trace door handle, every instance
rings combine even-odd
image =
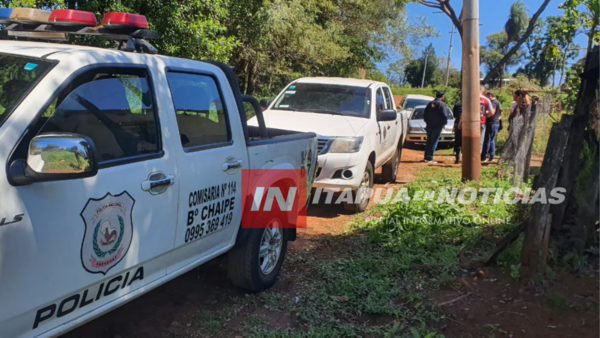
[[[233,169],[242,167],[242,160],[236,160],[232,162],[226,162],[222,164],[222,169],[223,171],[227,171]]]
[[[175,183],[175,177],[172,175],[165,176],[165,175],[161,173],[156,173],[158,174],[151,175],[147,181],[142,182],[142,191],[148,191],[152,193],[161,193],[165,191],[167,187]],[[156,189],[161,187],[165,187],[162,189]]]
[[[392,127],[388,125],[387,128],[388,130]]]

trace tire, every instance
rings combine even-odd
[[[352,203],[343,202],[343,206],[346,211],[352,213],[359,213],[364,212],[367,208],[370,201],[370,197],[362,200],[361,203],[354,203],[357,199],[357,195],[362,189],[367,188],[372,189],[374,180],[374,171],[371,162],[367,162],[364,174],[362,183],[359,189],[352,191]]]
[[[228,254],[228,275],[233,284],[238,287],[251,292],[258,292],[266,290],[274,285],[286,256],[288,236],[285,229],[274,228],[270,225],[276,222],[282,223],[277,219],[273,219],[264,229],[251,229],[245,241],[231,250]],[[265,258],[259,257],[260,253],[261,244],[265,244],[264,242],[267,230],[274,235],[274,230],[278,232],[279,236],[280,244],[274,244],[271,249],[279,248],[279,253],[274,264],[266,269]]]
[[[401,152],[401,148],[395,150],[395,153],[389,161],[382,166],[382,174],[381,176],[384,183],[395,183],[399,166],[400,166]]]

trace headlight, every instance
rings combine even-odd
[[[422,130],[422,128],[418,128],[410,127],[409,130],[409,132],[421,132]]]
[[[363,137],[336,137],[332,142],[328,149],[330,153],[354,153],[359,151],[363,141]]]

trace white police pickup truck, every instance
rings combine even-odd
[[[277,97],[272,104],[262,101],[267,109],[264,113],[264,120],[268,127],[316,132],[319,139],[319,151],[317,175],[314,187],[334,190],[347,189],[353,193],[342,204],[347,211],[356,213],[366,210],[370,200],[375,170],[382,168],[381,176],[384,182],[394,183],[396,179],[407,128],[407,115],[396,111],[393,95],[388,85],[378,81],[344,78],[313,77],[299,79],[289,84]],[[252,118],[247,124],[258,126],[260,121]],[[344,194],[338,199],[344,199]]]
[[[312,184],[316,165],[317,138],[314,134],[246,126],[243,101],[251,102],[260,116],[260,107],[255,99],[240,95],[233,72],[224,64],[188,60],[156,55],[52,43],[0,40],[0,218],[0,337],[52,337],[68,331],[139,296],[217,256],[228,253],[229,274],[235,285],[251,291],[260,291],[273,285],[283,263],[288,241],[296,239],[295,229],[282,229],[271,223],[254,230],[240,225],[259,220],[242,218],[243,181],[242,169],[306,169],[308,190]],[[270,186],[269,170],[253,171],[265,185]],[[23,34],[17,27],[10,34]],[[133,38],[129,43],[146,42]]]

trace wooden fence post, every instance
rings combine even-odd
[[[564,203],[558,204],[552,206],[553,220],[553,229],[562,229],[564,222],[567,208],[571,203],[575,203],[572,198],[576,174],[576,171],[580,164],[580,154],[583,146],[585,129],[588,126],[590,107],[596,99],[596,92],[598,89],[598,66],[600,63],[600,47],[597,46],[587,53],[583,76],[579,91],[576,106],[573,114],[574,118],[571,128],[569,140],[567,144],[566,154],[566,158],[562,165],[558,182],[559,186],[566,189],[566,199]]]
[[[522,278],[528,279],[540,272],[539,259],[539,255],[543,250],[543,241],[547,217],[549,213],[550,205],[547,201],[537,203],[533,204],[530,220],[527,225],[525,238],[522,250],[521,259],[521,267],[520,274]],[[538,180],[539,184],[538,189],[545,189],[546,197],[554,187],[555,188],[560,168],[562,163],[571,125],[574,117],[569,115],[564,115],[559,124],[554,124],[551,131],[547,148],[545,154],[539,179]]]

